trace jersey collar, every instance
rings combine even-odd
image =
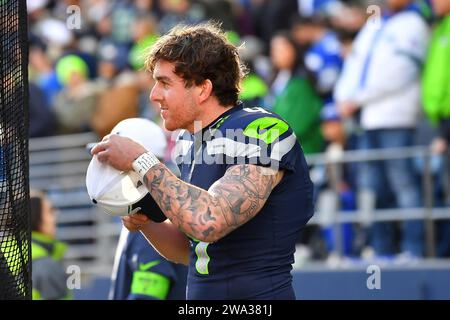
[[[208,130],[213,130],[219,128],[228,117],[232,114],[244,108],[244,103],[240,101],[239,101],[236,106],[228,110],[223,113],[209,124],[202,129],[202,135]]]

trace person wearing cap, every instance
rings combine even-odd
[[[48,300],[71,299],[72,295],[67,286],[67,276],[61,262],[67,249],[67,245],[55,239],[56,229],[56,220],[55,211],[50,202],[44,194],[36,190],[30,192],[31,225],[32,233],[32,244],[31,248],[32,258],[32,285],[32,300]]]
[[[237,48],[229,42],[221,28],[209,23],[193,26],[177,26],[152,46],[146,65],[156,81],[149,98],[159,104],[165,128],[170,131],[181,129],[176,142],[174,158],[180,170],[181,178],[177,177],[157,159],[152,150],[129,138],[116,134],[108,135],[92,149],[93,158],[120,171],[140,176],[159,210],[141,209],[146,215],[132,214],[121,218],[129,231],[139,230],[158,251],[169,260],[188,265],[186,299],[295,299],[291,273],[296,241],[301,230],[313,215],[313,187],[301,147],[289,125],[277,115],[259,107],[247,107],[238,101],[239,84],[245,73],[242,67]]]
[[[109,299],[114,300],[185,300],[186,280],[187,268],[183,265],[170,262],[163,257],[152,247],[148,243],[144,236],[138,232],[130,232],[123,226],[120,236],[116,251],[115,259],[113,269],[111,286],[109,294]],[[161,162],[164,157],[167,145],[165,135],[161,127],[145,119],[148,137],[146,136],[155,155]],[[120,127],[125,123],[130,123],[129,119],[117,125],[116,130],[121,130]]]
[[[105,85],[101,83],[89,81],[89,71],[88,64],[79,56],[72,53],[61,58],[56,64],[55,68],[58,80],[63,86],[62,91],[55,97],[54,104],[54,110],[57,117],[57,134],[67,134],[91,131],[91,127],[90,122],[95,111],[96,104],[100,93],[105,90]]]

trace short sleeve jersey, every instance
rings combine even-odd
[[[292,287],[291,265],[294,261],[293,255],[300,230],[304,227],[313,214],[313,185],[309,177],[308,168],[301,147],[289,125],[277,115],[260,108],[245,108],[241,103],[224,113],[209,125],[192,135],[185,131],[180,132],[174,151],[174,159],[179,167],[182,180],[206,190],[224,175],[227,169],[234,165],[250,164],[284,170],[283,179],[273,190],[263,208],[249,221],[216,242],[208,243],[190,238],[190,261],[187,294],[187,299],[296,299]]]

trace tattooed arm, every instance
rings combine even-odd
[[[224,176],[213,184],[207,191],[182,181],[172,174],[168,168],[162,164],[157,164],[148,171],[144,180],[149,191],[162,210],[175,226],[192,237],[205,242],[215,242],[254,217],[262,208],[273,189],[281,180],[284,172],[248,164],[234,166],[228,169]],[[111,134],[93,148],[92,153],[97,155],[99,161],[106,163],[119,170],[127,171],[132,170],[132,162],[140,155],[147,151],[143,147],[130,139]]]
[[[224,176],[213,184],[207,191],[182,181],[176,177],[163,164],[158,164],[147,172],[144,181],[149,191],[167,217],[181,230],[192,237],[205,242],[215,242],[251,219],[261,210],[274,187],[278,184],[284,172],[247,164],[234,166],[228,169]]]

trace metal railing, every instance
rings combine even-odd
[[[450,219],[450,208],[434,208],[434,179],[431,167],[431,159],[433,155],[427,146],[415,146],[410,147],[363,150],[357,150],[316,154],[307,156],[307,161],[310,166],[322,165],[328,167],[328,177],[331,188],[327,193],[321,194],[322,199],[318,201],[318,209],[311,223],[326,227],[332,226],[334,239],[338,255],[343,256],[343,240],[340,225],[344,223],[358,223],[368,226],[375,222],[400,221],[418,219],[425,221],[425,240],[426,256],[432,258],[436,256],[435,249],[436,234],[434,224],[434,220]],[[341,211],[339,203],[339,187],[343,179],[343,164],[400,159],[407,158],[423,158],[423,170],[421,174],[422,184],[423,208],[407,208],[375,209],[375,194],[367,190],[358,192],[357,211]],[[448,184],[449,178],[445,160],[442,174],[446,174],[443,185],[447,200],[449,195]]]

